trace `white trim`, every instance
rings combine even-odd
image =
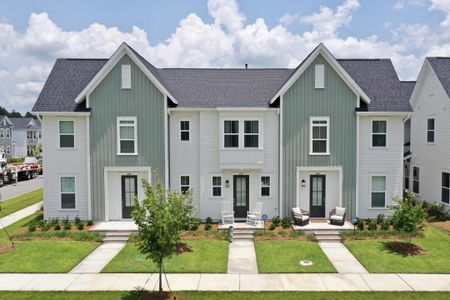
[[[279,182],[278,186],[279,192],[279,215],[283,217],[283,197],[282,199],[284,186],[283,183],[283,109],[282,111],[283,105],[283,101],[284,95],[280,96],[279,125]]]
[[[191,140],[191,120],[189,119],[183,118],[179,120],[179,134],[180,142],[190,142]],[[182,129],[181,123],[183,122],[188,122],[188,128],[190,129]],[[187,140],[183,140],[182,137],[182,133],[185,133],[183,132],[187,132],[189,138]]]
[[[168,112],[173,111],[194,112],[209,111],[253,111],[257,112],[274,111],[279,111],[279,108],[265,107],[219,107],[215,108],[189,107],[172,107],[167,109],[170,111]]]
[[[432,145],[436,144],[436,116],[434,115],[430,116],[427,116],[426,119],[426,144],[428,145]],[[429,142],[428,139],[428,134],[429,132],[433,132],[433,142]],[[429,120],[433,120],[433,126],[434,126],[433,130],[430,130],[428,126],[429,125],[428,122]]]
[[[169,120],[168,103],[168,99],[167,95],[163,98],[165,99],[164,104],[164,123],[165,121],[164,128],[165,128],[164,133],[165,153],[165,183],[164,185],[166,190],[170,188],[170,183],[169,185],[170,178],[169,174],[170,170],[169,161],[170,157],[169,148]]]
[[[130,58],[141,70],[148,78],[158,89],[162,93],[167,96],[176,104],[178,104],[178,102],[159,81],[141,61],[133,52],[125,42],[123,42],[110,58],[107,62],[77,97],[74,101],[78,103],[82,102],[83,98],[91,93],[106,76],[120,60],[126,53]]]
[[[287,91],[313,62],[320,53],[323,57],[338,74],[355,94],[361,96],[365,102],[369,104],[371,101],[367,94],[361,89],[351,77],[342,67],[336,60],[329,50],[325,47],[323,43],[320,43],[306,59],[301,63],[299,67],[295,72],[289,79],[281,88],[270,101],[270,104],[273,104],[276,100],[280,96],[287,92]]]
[[[86,128],[87,150],[86,148],[87,154],[87,183],[88,191],[87,189],[88,195],[88,219],[92,221],[92,209],[91,184],[91,171],[90,160],[91,162],[90,155],[90,121],[89,117],[86,117]]]
[[[259,196],[262,198],[271,198],[272,196],[272,176],[268,175],[261,174],[259,177],[260,187],[259,192]],[[269,185],[267,186],[263,186],[262,183],[262,177],[268,177],[269,179]],[[262,195],[262,188],[264,187],[268,187],[269,189],[269,195]]]
[[[360,117],[361,116],[357,115],[356,126],[356,132],[357,136],[356,137],[356,188],[355,195],[356,197],[355,202],[356,208],[355,215],[359,217],[359,184],[360,164],[360,156],[359,158],[360,152]]]
[[[68,173],[66,174],[59,174],[59,201],[59,209],[57,210],[72,211],[78,211],[78,205],[77,178],[77,174],[72,174]],[[66,178],[74,178],[74,185],[75,203],[75,207],[73,208],[62,208],[62,183],[61,181],[63,177]]]
[[[220,149],[223,151],[232,150],[264,150],[264,142],[263,138],[264,134],[264,121],[263,123],[264,118],[257,116],[253,117],[249,116],[244,117],[238,116],[240,117],[232,117],[229,116],[225,117],[220,117],[219,129],[221,133]],[[258,121],[258,147],[245,147],[245,121]],[[238,147],[225,147],[225,125],[225,121],[238,121],[238,133],[227,133],[226,135],[238,135]]]
[[[314,69],[314,79],[315,89],[324,89],[325,87],[325,65],[323,64],[315,64]]]
[[[191,176],[187,174],[181,174],[180,176],[180,182],[179,189],[182,194],[182,187],[188,187],[188,191],[191,190]],[[183,177],[187,177],[189,181],[189,184],[188,185],[182,184],[182,180],[181,179]]]
[[[132,85],[131,65],[132,64],[122,64],[121,67],[121,88],[127,90],[131,89]]]
[[[388,127],[389,129],[388,123],[389,123],[387,119],[372,119],[371,121],[370,119],[371,129],[371,138],[370,145],[372,145],[368,148],[375,149],[384,149],[384,150],[388,149]],[[386,124],[386,131],[384,134],[385,136],[385,146],[374,146],[373,143],[373,136],[374,134],[378,135],[382,135],[383,133],[374,133],[373,128],[373,122],[376,122],[374,121],[380,122],[378,121],[385,122]]]
[[[124,156],[131,155],[138,155],[138,139],[137,132],[138,134],[137,127],[137,117],[135,116],[118,116],[117,119],[117,133],[116,137],[117,141],[117,155],[119,156],[126,155]],[[120,143],[122,139],[120,137],[120,128],[122,127],[133,127],[134,131],[134,140],[133,138],[134,144],[134,152],[132,153],[122,153],[121,150]],[[122,121],[132,121],[135,123],[132,125],[121,125],[120,122]]]
[[[386,209],[387,199],[387,193],[388,187],[387,189],[388,179],[388,174],[384,173],[369,173],[369,193],[370,205],[369,209]],[[385,181],[384,200],[384,206],[376,207],[374,207],[372,201],[373,203],[372,194],[374,192],[380,193],[383,191],[373,191],[372,188],[373,182],[372,184],[373,177],[384,177]]]
[[[328,116],[311,116],[310,118],[310,122],[309,149],[309,155],[330,155],[330,117]],[[326,151],[325,153],[319,152],[318,153],[314,152],[313,151],[313,127],[321,127],[326,127],[327,138],[326,139]],[[326,125],[321,124],[317,124],[314,126],[313,125],[314,120],[315,121],[326,121]]]
[[[108,172],[126,172],[130,173],[137,172],[147,172],[148,176],[148,182],[151,182],[151,167],[104,167],[104,188],[105,210],[105,222],[109,221],[109,207],[108,190],[109,192],[108,185]],[[138,196],[139,194],[139,181],[138,183]]]
[[[405,116],[405,117],[411,114],[413,112],[395,112],[389,111],[383,112],[379,111],[369,112],[361,111],[357,111],[356,113],[357,115],[366,116],[382,117],[383,116]]]
[[[211,175],[211,182],[210,180],[211,188],[211,198],[223,198],[223,176],[221,175]],[[221,195],[219,196],[214,196],[214,188],[220,187],[221,189]],[[214,185],[214,177],[219,177],[221,181],[219,182],[221,183],[220,186],[216,185]]]
[[[42,115],[43,116],[53,116],[64,117],[83,116],[88,116],[92,113],[88,112],[52,112],[38,111],[34,111],[32,114],[36,116]]]

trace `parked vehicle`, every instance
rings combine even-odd
[[[0,152],[0,187],[2,187],[5,183],[12,182],[16,180],[17,173],[16,172],[16,168],[11,166],[7,164],[6,158],[4,152]]]
[[[19,179],[24,179],[28,180],[36,177],[37,175],[42,173],[42,168],[38,161],[35,157],[26,157],[23,163],[21,164],[15,165],[17,175]]]

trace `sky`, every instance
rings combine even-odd
[[[60,57],[97,57],[108,58],[124,40],[157,67],[243,67],[246,62],[251,68],[266,67],[296,67],[314,47],[323,42],[337,58],[391,58],[400,78],[404,80],[414,80],[417,76],[424,58],[428,56],[450,56],[450,0],[226,0],[130,0],[126,1],[110,0],[46,0],[0,0],[0,105],[10,110],[25,112],[31,109],[56,59]]]

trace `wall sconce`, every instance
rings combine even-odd
[[[306,183],[305,179],[302,179],[301,181],[301,185],[302,187],[306,187]]]
[[[228,178],[225,182],[225,187],[228,188],[229,188],[230,183],[229,182]]]

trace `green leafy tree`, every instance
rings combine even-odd
[[[42,146],[42,142],[38,142],[34,147],[33,145],[32,152],[32,156],[37,158],[41,156]]]
[[[21,113],[14,110],[11,110],[13,111],[9,113],[8,117],[20,118],[22,117]]]
[[[133,218],[138,227],[138,235],[136,243],[140,252],[144,254],[146,258],[151,260],[158,266],[159,272],[159,293],[162,298],[162,280],[163,264],[164,260],[173,256],[177,251],[177,247],[181,241],[181,231],[189,222],[193,210],[191,193],[183,194],[173,191],[165,190],[158,181],[155,188],[150,185],[147,181],[143,180],[143,184],[145,191],[145,197],[141,203],[136,197],[134,202],[135,208],[132,213]]]
[[[427,216],[426,210],[423,202],[414,203],[413,198],[414,197],[412,193],[408,193],[404,199],[400,199],[396,200],[397,204],[392,206],[391,207],[391,218],[393,226],[399,231],[403,233],[405,237],[405,241],[410,247],[412,236],[424,230],[424,224],[426,220]]]

